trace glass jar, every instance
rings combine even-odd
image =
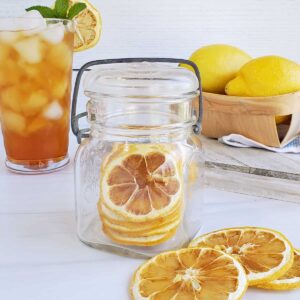
[[[204,165],[200,142],[198,137],[201,113],[195,102],[200,101],[199,88],[200,77],[196,66],[190,61],[171,59],[123,59],[90,62],[81,68],[77,77],[74,93],[72,112],[72,129],[81,144],[77,152],[75,171],[77,228],[78,235],[81,241],[96,248],[116,248],[135,253],[150,256],[160,252],[185,246],[194,236],[200,228],[201,218]],[[84,83],[84,93],[90,99],[87,103],[87,113],[82,113],[76,116],[76,105],[81,76],[88,67],[99,65],[86,76]],[[86,115],[91,128],[81,130],[77,127],[79,118]],[[185,68],[167,62],[188,64],[195,69],[198,76]]]

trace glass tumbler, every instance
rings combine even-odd
[[[60,168],[68,163],[68,146],[70,101],[73,49],[73,41],[74,25],[72,21],[59,19],[25,18],[0,18],[0,118],[5,148],[7,157],[6,166],[14,172],[32,174],[49,172]]]
[[[72,129],[81,144],[77,152],[75,166],[76,205],[77,209],[77,230],[79,238],[85,243],[97,248],[108,247],[140,255],[151,256],[162,251],[178,248],[187,244],[197,232],[201,224],[204,161],[198,135],[200,127],[200,114],[192,103],[199,98],[199,77],[189,70],[170,63],[186,63],[196,67],[191,61],[167,59],[121,59],[90,62],[80,69],[76,82],[72,110]],[[80,78],[85,70],[97,64],[102,64],[88,73],[84,82],[84,93],[90,99],[87,103],[87,113],[76,114],[76,102]],[[86,115],[90,124],[90,129],[78,129],[78,119]]]

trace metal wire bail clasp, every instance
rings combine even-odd
[[[78,71],[75,83],[73,94],[71,112],[71,128],[73,133],[77,138],[78,145],[80,144],[82,138],[88,138],[90,129],[89,128],[79,129],[79,119],[87,116],[87,112],[84,112],[77,114],[77,103],[80,83],[82,76],[85,71],[90,71],[90,67],[98,65],[102,65],[120,63],[136,63],[143,62],[172,63],[190,65],[188,66],[192,67],[199,82],[199,109],[197,122],[193,126],[193,130],[195,134],[199,134],[201,130],[202,117],[203,111],[203,104],[202,89],[201,78],[199,70],[196,64],[189,60],[172,58],[123,58],[119,59],[111,59],[99,60],[91,61],[83,65]]]

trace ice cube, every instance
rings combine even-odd
[[[4,130],[7,130],[12,131],[16,133],[21,134],[24,132],[26,125],[26,119],[21,115],[11,111],[7,110],[3,110],[2,113],[2,125]]]
[[[63,109],[59,103],[59,102],[55,100],[50,104],[49,104],[47,108],[45,110],[43,114],[47,119],[56,120],[60,119],[63,115]]]
[[[1,31],[0,34],[0,41],[4,43],[11,44],[15,42],[19,37],[20,36],[19,32],[9,31]]]
[[[17,42],[13,45],[15,49],[23,59],[29,63],[35,64],[41,62],[42,58],[42,47],[40,39],[37,37],[30,37]]]
[[[2,62],[0,70],[0,87],[5,87],[11,85],[19,85],[22,76],[22,72],[15,62],[12,58],[10,58],[3,62]]]
[[[55,24],[53,25],[49,25],[47,29],[42,32],[41,34],[44,40],[48,42],[53,44],[57,44],[63,41],[65,32],[65,28],[63,24]]]
[[[69,78],[59,78],[59,80],[55,80],[57,81],[53,82],[53,86],[51,90],[53,97],[57,99],[62,99],[65,95],[67,91],[69,82],[68,79]]]
[[[29,77],[28,79],[30,80],[35,80],[35,82],[39,82],[40,82],[41,78],[42,71],[36,66],[34,65],[24,64],[20,63],[21,68],[22,66],[22,71],[25,73],[23,74]],[[31,83],[35,83],[33,81],[29,82]]]
[[[5,107],[10,109],[17,113],[20,112],[21,112],[21,103],[22,99],[21,94],[17,88],[15,87],[11,87],[2,91],[1,95],[1,99],[0,103]]]
[[[65,43],[59,43],[61,44],[53,45],[51,48],[48,55],[47,56],[47,61],[54,67],[58,68],[58,69],[63,71],[67,71],[71,68],[72,62],[72,58],[73,52],[71,48]]]
[[[0,44],[0,65],[1,63],[6,61],[9,55],[10,50],[8,46],[3,44]]]
[[[41,90],[40,91],[36,91],[31,94],[27,100],[23,101],[22,105],[22,109],[23,113],[27,116],[31,116],[36,114],[41,111],[43,107],[45,107],[48,101],[47,93],[45,91]]]
[[[75,31],[77,24],[74,20],[73,22],[67,22],[66,25],[67,32],[73,32],[71,33],[75,32]]]
[[[50,122],[46,120],[41,116],[37,116],[39,117],[34,118],[32,122],[27,126],[26,131],[27,134],[31,134],[43,129],[51,124],[48,123]]]

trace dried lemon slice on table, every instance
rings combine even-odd
[[[132,280],[130,290],[131,296],[133,300],[141,299],[162,300],[184,299],[189,300],[211,300],[215,299],[222,300],[234,300],[241,299],[247,288],[247,278],[244,269],[234,258],[227,254],[213,249],[197,248],[188,248],[159,254],[143,264],[135,273]]]
[[[249,281],[249,285],[256,285],[274,280],[285,274],[288,269],[292,266],[294,257],[293,252],[293,248],[291,244],[284,235],[274,230],[256,227],[240,227],[238,228],[234,228],[224,229],[203,235],[195,239],[190,243],[189,247],[208,247],[223,251],[235,257],[244,267]]]
[[[79,2],[84,3],[88,6],[73,19],[76,23],[76,27],[74,39],[74,51],[76,52],[85,50],[92,47],[96,45],[99,40],[101,33],[102,26],[102,22],[101,17],[97,9],[90,3],[86,0],[71,0],[70,2],[72,5]]]
[[[265,289],[280,290],[289,290],[293,289],[300,288],[300,250],[294,249],[294,262],[292,266],[284,275],[277,279],[273,281],[265,283],[266,284],[258,285],[257,287]]]
[[[114,146],[112,151],[104,161],[101,168],[102,177],[100,191],[100,199],[98,203],[98,208],[103,227],[103,231],[113,240],[121,244],[141,246],[152,246],[163,242],[172,237],[176,232],[181,221],[183,206],[183,162],[178,153],[174,154],[175,146],[166,144],[119,144]]]

